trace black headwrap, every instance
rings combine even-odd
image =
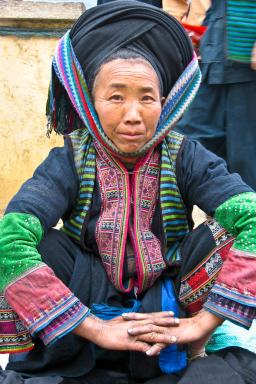
[[[72,28],[70,34],[71,41],[76,55],[83,69],[87,82],[92,79],[96,70],[107,57],[121,48],[127,48],[138,53],[151,63],[159,77],[163,91],[163,95],[166,97],[176,81],[192,59],[193,55],[193,50],[191,42],[184,29],[176,19],[160,9],[156,7],[133,0],[127,1],[121,1],[112,2],[89,9],[79,18]]]

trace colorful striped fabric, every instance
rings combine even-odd
[[[232,60],[246,63],[250,63],[252,50],[255,42],[256,42],[256,0],[249,0],[245,1],[241,0],[228,0],[227,3],[227,57]]]
[[[176,262],[175,245],[188,231],[188,225],[186,215],[186,211],[177,185],[175,172],[177,155],[183,140],[183,136],[177,133],[171,131],[163,141],[162,146],[160,164],[161,164],[160,175],[160,201],[165,239],[165,252],[168,257],[168,263]],[[80,181],[80,188],[76,206],[71,213],[69,218],[64,223],[62,230],[83,247],[84,245],[84,234],[89,214],[89,210],[91,206],[96,174],[96,159],[95,146],[88,131],[84,129],[75,131],[69,135],[72,142],[75,162]],[[122,290],[120,287],[120,282],[115,279],[112,282],[116,288]],[[145,283],[140,284],[145,289]],[[139,257],[143,258],[142,251]],[[122,271],[116,271],[118,275]],[[145,276],[141,280],[146,280]],[[119,265],[116,261],[115,265]]]
[[[0,336],[0,353],[15,353],[28,351],[32,349],[34,345],[32,341],[32,337],[21,321],[16,313],[8,304],[4,296],[0,295],[0,327],[1,331]]]
[[[70,133],[69,127],[65,132],[66,124],[56,124],[56,116],[60,111],[61,106],[56,104],[63,92],[56,92],[55,88],[59,81],[64,88],[81,122],[88,130],[91,136],[102,144],[110,153],[125,157],[134,156],[140,156],[146,153],[149,149],[158,145],[171,130],[174,125],[180,118],[190,104],[196,93],[200,84],[201,76],[196,55],[195,55],[190,63],[175,84],[166,100],[157,129],[151,140],[140,150],[136,152],[127,154],[119,150],[107,136],[102,128],[92,102],[91,98],[81,66],[76,57],[70,39],[68,30],[59,43],[53,59],[53,73],[50,88],[50,93],[48,108],[48,117],[50,132],[52,128],[59,133]],[[63,100],[67,125],[71,125],[75,116],[69,116],[71,109],[66,101]],[[58,79],[56,82],[56,75]]]
[[[77,242],[83,247],[82,229],[86,222],[91,204],[94,187],[96,172],[96,153],[93,145],[91,136],[85,128],[74,132],[69,136],[71,139],[74,151],[74,159],[80,182],[79,193],[76,206],[72,212],[68,220],[64,222],[63,231]]]
[[[160,199],[164,231],[166,240],[166,250],[169,250],[176,241],[183,237],[188,231],[186,209],[182,200],[177,184],[175,171],[176,169],[176,160],[183,138],[183,136],[175,132],[171,132],[163,142],[162,147],[161,169],[160,184]],[[171,261],[174,261],[173,256]]]

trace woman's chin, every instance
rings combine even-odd
[[[143,146],[142,144],[130,143],[129,144],[121,145],[116,145],[118,149],[119,150],[125,154],[125,155],[129,155],[130,153],[131,157],[132,157],[134,153],[140,150]]]

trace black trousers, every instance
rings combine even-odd
[[[145,382],[145,384],[236,384],[256,384],[256,355],[246,350],[239,348],[228,348],[204,358],[200,358],[192,363],[185,372],[174,375],[163,375]],[[59,376],[55,377],[45,377],[25,378],[21,375],[13,371],[0,371],[0,384],[138,384],[144,382],[140,380],[135,381],[127,378],[127,375],[109,370],[94,369],[87,377],[81,378],[63,378]]]

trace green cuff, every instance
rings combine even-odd
[[[20,213],[7,213],[0,221],[0,277],[1,275],[0,284],[0,292],[3,292],[7,285],[32,268],[33,268],[42,262],[41,257],[37,250],[37,246],[43,238],[43,229],[39,219],[32,215]]]
[[[218,222],[222,226],[235,237],[235,241],[233,247],[241,251],[252,253],[256,254],[256,193],[251,192],[247,192],[235,196],[229,199],[217,208],[215,213],[215,217]]]

